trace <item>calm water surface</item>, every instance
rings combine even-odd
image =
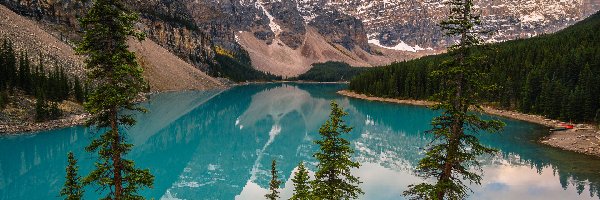
[[[236,199],[250,200],[263,199],[268,187],[270,163],[272,159],[277,159],[285,187],[282,192],[282,199],[290,198],[293,189],[290,177],[300,161],[307,161],[310,169],[314,170],[314,160],[311,155],[317,150],[312,141],[318,138],[318,128],[327,118],[330,100],[337,100],[350,114],[346,121],[355,128],[348,137],[356,151],[355,159],[363,166],[354,172],[364,182],[361,186],[366,193],[361,199],[385,200],[402,199],[401,193],[406,189],[407,185],[424,181],[410,172],[423,155],[422,148],[431,140],[424,132],[430,128],[429,121],[437,114],[423,107],[407,106],[351,99],[337,95],[335,91],[343,89],[346,85],[328,84],[262,84],[236,87],[225,91],[168,93],[153,96],[145,106],[152,112],[138,116],[139,124],[128,129],[129,139],[136,146],[128,157],[135,160],[138,166],[150,169],[156,177],[154,188],[142,191],[146,197],[158,199]],[[473,192],[470,199],[598,199],[600,184],[600,160],[539,145],[534,141],[548,131],[536,125],[504,119],[508,125],[502,134],[481,136],[482,143],[501,150],[498,155],[481,157],[485,174],[481,186],[472,186]],[[57,195],[64,182],[67,151],[73,151],[79,159],[81,170],[85,173],[90,171],[95,155],[82,151],[94,135],[93,131],[80,127],[24,135],[0,137],[0,199],[12,200],[59,199]],[[86,199],[97,199],[96,188],[87,187]]]

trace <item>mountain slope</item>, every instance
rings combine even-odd
[[[442,49],[453,41],[443,37],[442,33],[437,25],[447,11],[442,1],[389,0],[381,1],[362,0],[340,1],[330,1],[308,0],[304,3],[305,10],[332,9],[337,10],[362,20],[370,40],[375,43],[390,47],[397,46],[409,51],[415,51],[425,48]],[[478,0],[475,7],[481,11],[485,29],[498,30],[494,35],[484,37],[489,41],[502,41],[520,38],[526,38],[540,34],[554,32],[585,18],[600,9],[600,0],[564,0],[560,1],[550,0],[514,0],[510,1],[502,0]]]
[[[37,22],[31,20],[21,16],[8,9],[4,6],[0,5],[0,24],[0,39],[6,38],[11,40],[18,51],[26,51],[32,59],[37,61],[40,53],[52,68],[56,62],[62,66],[66,66],[66,72],[73,76],[82,78],[86,75],[83,66],[83,58],[75,53],[72,47],[63,41],[62,42],[60,36],[56,37],[41,28]],[[222,83],[207,75],[179,58],[152,41],[147,40],[141,43],[130,42],[132,49],[137,52],[138,58],[145,70],[144,77],[149,81],[152,91],[182,90],[187,89],[208,89],[224,87]]]
[[[170,53],[170,52],[154,42],[150,40],[145,40],[141,42],[133,41],[129,41],[130,48],[135,52],[139,62],[144,69],[144,73],[143,73],[145,80],[149,82],[151,90],[156,91],[196,90],[205,90],[219,88],[225,88],[224,84],[214,78],[207,75],[196,68]]]
[[[39,62],[39,54],[43,55],[45,61],[44,63],[56,68],[56,63],[69,68],[65,69],[70,75],[78,77],[84,77],[83,61],[82,57],[76,55],[71,46],[68,45],[39,27],[36,23],[15,13],[0,4],[0,32],[0,39],[9,39],[13,42],[17,52],[22,51],[26,51],[35,63]]]
[[[142,19],[139,28],[145,31],[150,39],[192,65],[212,75],[228,77],[228,69],[235,72],[234,68],[246,68],[251,64],[255,68],[278,75],[291,76],[307,71],[313,62],[336,61],[344,61],[356,66],[374,66],[437,53],[454,40],[444,38],[436,24],[444,16],[445,8],[440,1],[392,0],[379,1],[359,0],[336,1],[326,0],[247,0],[225,1],[201,0],[150,0],[144,1],[126,0],[131,7],[141,12]],[[584,18],[600,8],[600,0],[520,0],[516,1],[500,0],[480,0],[476,2],[488,24],[482,28],[500,30],[496,35],[486,38],[489,42],[523,38],[557,31]],[[89,4],[73,0],[55,1],[5,0],[0,2],[22,15],[39,21],[58,35],[62,33],[68,41],[77,41],[77,26],[76,17],[81,15]],[[218,62],[216,49],[230,51],[234,62]],[[235,74],[237,79],[243,80],[248,79]],[[230,63],[245,63],[238,67]],[[246,62],[246,55],[250,56],[251,62]]]
[[[488,56],[481,64],[483,69],[490,74],[489,81],[500,88],[497,92],[488,95],[488,101],[493,104],[502,108],[515,109],[528,113],[540,114],[552,118],[587,122],[600,122],[600,11],[587,19],[556,33],[525,39],[511,41],[490,45],[485,48],[475,49],[475,53]],[[378,96],[418,99],[425,99],[437,92],[440,83],[429,76],[430,72],[438,67],[444,60],[448,59],[448,55],[441,54],[370,70],[356,77],[350,84],[350,89],[360,93]]]

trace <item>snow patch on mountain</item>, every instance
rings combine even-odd
[[[255,6],[263,11],[266,16],[268,17],[269,21],[269,26],[271,30],[275,35],[279,35],[282,29],[281,28],[275,21],[275,19],[265,8],[262,3],[262,1],[257,1]]]
[[[379,40],[375,38],[371,35],[369,38],[373,38],[375,39],[369,39],[368,42],[369,43],[386,49],[402,51],[415,52],[424,50],[426,50],[418,45],[415,45],[414,47],[407,44],[403,41],[400,41],[397,45],[392,47],[381,44]]]

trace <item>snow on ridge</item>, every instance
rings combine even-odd
[[[274,20],[275,19],[265,8],[262,3],[262,1],[257,1],[255,5],[258,8],[262,10],[268,18],[269,20],[269,26],[271,30],[276,36],[280,33],[282,29],[281,28]]]
[[[418,45],[417,45],[414,47],[411,46],[407,44],[403,41],[400,41],[400,43],[393,47],[386,46],[382,45],[378,39],[370,39],[369,38],[368,43],[373,44],[380,47],[393,50],[405,51],[414,52],[425,50],[426,49],[424,49]]]

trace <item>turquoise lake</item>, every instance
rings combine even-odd
[[[345,119],[354,129],[347,137],[356,151],[354,159],[363,165],[353,173],[363,181],[361,186],[365,193],[360,199],[379,200],[403,199],[402,192],[411,184],[426,181],[414,175],[412,171],[423,154],[423,148],[432,138],[424,132],[430,129],[430,121],[437,113],[424,107],[375,102],[346,98],[335,93],[347,86],[342,84],[291,84],[262,84],[239,86],[223,91],[165,93],[152,96],[149,102],[143,104],[151,112],[138,116],[139,124],[127,129],[129,141],[136,146],[128,156],[140,167],[149,169],[156,177],[154,188],[141,191],[145,197],[159,199],[230,199],[253,200],[264,199],[268,186],[271,159],[276,159],[283,182],[282,199],[290,198],[293,189],[290,178],[299,161],[307,161],[309,169],[314,170],[315,159],[311,156],[319,148],[311,142],[318,138],[318,129],[327,119],[330,110],[329,103],[334,99],[350,113]],[[545,128],[524,122],[503,119],[508,125],[501,134],[481,135],[482,144],[501,150],[497,155],[481,157],[484,175],[482,185],[473,185],[470,199],[600,199],[600,159],[540,145],[536,141],[549,132]],[[61,199],[57,196],[64,180],[67,153],[72,150],[79,160],[81,173],[86,174],[92,167],[96,156],[83,150],[95,135],[94,131],[80,126],[65,129],[11,136],[0,136],[0,199],[7,200]],[[86,199],[98,199],[95,188],[87,186]]]

